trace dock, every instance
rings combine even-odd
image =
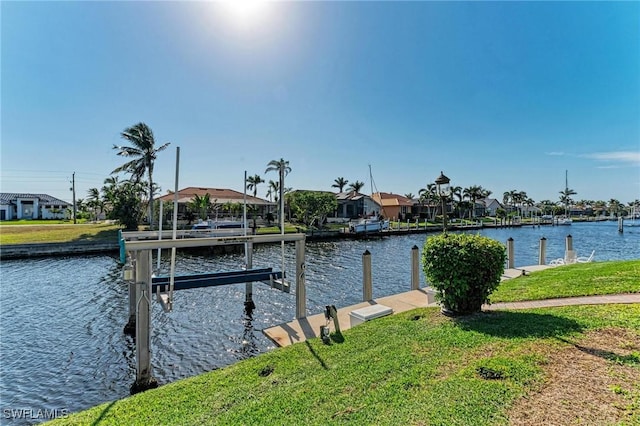
[[[350,312],[377,304],[391,308],[394,314],[405,312],[413,309],[438,306],[433,297],[433,293],[427,287],[394,295],[387,296],[345,307],[338,307],[337,311],[340,330],[343,331],[351,328]],[[278,346],[287,346],[320,336],[320,328],[328,323],[324,313],[320,313],[262,330],[264,334]],[[533,265],[524,267],[505,269],[502,280],[513,278],[549,268],[549,265]],[[330,323],[331,330],[335,331],[332,319]]]

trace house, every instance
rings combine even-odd
[[[220,217],[227,216],[242,216],[242,207],[245,198],[245,194],[231,189],[196,187],[188,187],[178,191],[178,219],[185,219],[188,209],[188,204],[193,201],[196,195],[203,197],[209,194],[210,201],[215,215]],[[264,218],[267,214],[275,211],[276,203],[246,194],[246,200],[247,206],[257,208],[256,215]],[[157,198],[164,202],[174,202],[174,193],[170,193]]]
[[[0,193],[0,220],[29,219],[62,219],[69,216],[67,209],[72,208],[72,204],[58,199],[46,194],[36,194],[4,193]]]
[[[361,217],[371,217],[380,215],[382,210],[380,204],[378,203],[372,198],[366,195],[353,191],[348,192],[342,192],[335,195],[338,203],[338,207],[334,213],[334,219],[336,218],[345,220],[358,218]]]
[[[382,212],[382,216],[393,219],[404,220],[411,218],[413,211],[414,201],[401,195],[391,193],[377,192],[372,194],[372,198],[379,204],[381,205]]]
[[[504,207],[497,199],[491,198],[486,198],[477,200],[475,208],[476,208],[476,217],[481,216],[496,216],[497,209],[504,209]]]

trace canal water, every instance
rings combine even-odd
[[[74,412],[105,402],[129,396],[129,387],[135,378],[135,352],[132,340],[122,332],[128,313],[127,288],[121,277],[121,267],[114,256],[86,256],[78,257],[1,261],[0,312],[0,424],[26,424],[39,422],[43,411]],[[275,348],[260,330],[292,319],[295,314],[295,295],[282,293],[260,283],[254,283],[255,311],[250,319],[244,312],[244,284],[176,292],[173,313],[164,313],[157,303],[153,303],[152,324],[152,362],[155,377],[163,384],[222,367]],[[412,234],[367,240],[352,240],[306,243],[307,315],[321,313],[325,305],[346,306],[360,302],[362,295],[362,253],[368,249],[372,256],[373,294],[375,298],[410,290],[410,253],[414,244],[420,248],[429,234]],[[594,249],[596,261],[640,258],[640,228],[628,228],[620,235],[615,222],[577,223],[564,227],[532,227],[472,230],[504,243],[513,237],[516,267],[537,264],[540,237],[547,238],[547,261],[563,256],[566,236],[570,233],[579,256],[588,256]],[[241,269],[243,262],[243,255],[206,255],[178,254],[176,273],[227,271]],[[280,245],[255,246],[253,266],[281,269]],[[292,243],[285,250],[285,272],[293,277],[295,270],[295,253]],[[27,419],[10,419],[21,410],[26,410]],[[168,256],[162,257],[162,268],[168,269]]]

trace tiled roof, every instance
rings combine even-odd
[[[201,197],[205,196],[208,193],[210,197],[211,201],[218,200],[215,202],[222,204],[229,202],[243,202],[244,198],[244,194],[235,190],[219,188],[188,187],[178,191],[179,202],[187,202],[194,198],[197,195]],[[275,203],[247,194],[246,198],[248,204],[261,205],[275,205]],[[158,199],[164,201],[174,201],[174,194],[170,193],[157,198]]]
[[[373,193],[373,198],[377,201],[383,206],[413,206],[413,201],[408,198],[401,195],[389,193],[379,192],[374,194]]]
[[[19,193],[0,193],[0,203],[5,204],[9,204],[13,203],[18,199],[38,199],[40,203],[52,204],[57,205],[66,205],[70,206],[71,204],[65,201],[56,198],[46,194]]]

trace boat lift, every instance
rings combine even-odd
[[[249,268],[245,270],[180,276],[152,276],[153,260],[152,251],[156,249],[171,249],[212,246],[245,244],[252,249],[254,243],[295,242],[296,258],[295,286],[296,302],[295,319],[306,318],[305,257],[305,233],[289,234],[274,234],[166,240],[127,240],[127,232],[122,232],[122,242],[128,260],[123,269],[123,277],[129,284],[129,320],[124,332],[135,330],[136,360],[136,380],[131,388],[131,392],[135,393],[158,386],[152,374],[150,346],[151,324],[151,299],[155,293],[164,309],[171,308],[173,302],[169,296],[175,290],[216,286],[236,283],[260,281],[267,282],[273,287],[286,292],[291,291],[284,278],[284,272],[274,272],[271,268],[255,269]],[[247,301],[251,297],[249,293],[251,287],[247,283]],[[169,293],[165,292],[167,286],[171,286]]]

